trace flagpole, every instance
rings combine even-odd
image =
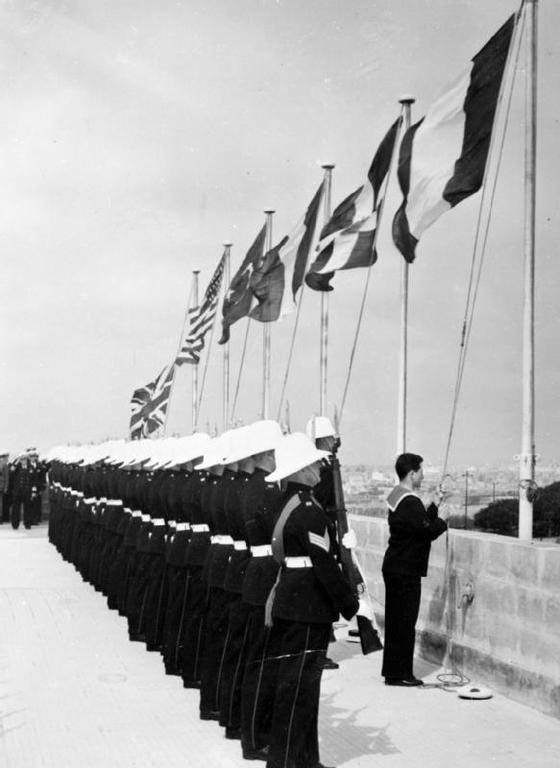
[[[263,323],[263,378],[262,401],[262,407],[261,411],[262,419],[268,419],[269,413],[270,391],[270,369],[271,347],[271,338],[270,321]],[[265,210],[266,222],[265,255],[272,247],[272,218],[275,211],[271,209]]]
[[[519,524],[518,537],[527,541],[533,538],[533,501],[535,478],[535,442],[534,423],[535,399],[534,370],[534,305],[535,283],[535,211],[536,189],[536,133],[537,99],[537,0],[526,0],[525,4],[527,39],[526,90],[525,179],[524,254],[525,258],[524,277],[523,348],[523,375],[522,440],[519,474]]]
[[[403,454],[406,450],[407,426],[407,398],[408,376],[408,305],[409,283],[409,263],[402,258],[401,273],[401,300],[399,378],[398,397],[397,430],[397,455]],[[398,102],[402,105],[403,113],[403,136],[411,125],[411,106],[415,101],[414,97],[407,95],[400,98]]]
[[[328,331],[329,309],[329,293],[325,291],[321,291],[320,314],[320,391],[319,414],[325,417],[327,410],[327,387],[328,365]],[[334,164],[327,163],[322,165],[324,172],[324,226],[329,221],[331,214],[332,180],[332,172],[335,166]]]
[[[230,383],[230,357],[229,340],[223,345],[223,431],[227,430],[228,426],[229,403]],[[227,240],[224,244],[225,251],[224,258],[224,272],[223,274],[224,298],[228,289],[230,281],[230,260],[232,243]]]
[[[198,428],[198,364],[196,363],[192,365],[192,433],[196,432]],[[193,297],[192,308],[198,307],[198,283],[200,270],[193,270]]]

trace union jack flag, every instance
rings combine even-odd
[[[225,253],[224,253],[205,292],[203,299],[199,306],[188,310],[188,318],[180,350],[176,359],[176,364],[181,365],[185,363],[198,364],[200,360],[200,354],[204,346],[204,337],[213,324],[219,298],[219,294],[225,263]]]
[[[164,367],[155,380],[135,390],[131,400],[130,434],[132,439],[147,437],[164,425],[173,381],[174,364]]]

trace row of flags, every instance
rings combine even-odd
[[[469,67],[445,89],[430,107],[425,116],[405,132],[398,151],[398,178],[403,200],[393,219],[392,232],[395,245],[408,262],[414,261],[418,242],[423,232],[445,212],[479,190],[482,185],[501,85],[515,26],[515,17],[511,16],[472,60]],[[222,331],[219,344],[228,343],[232,325],[245,316],[260,322],[273,322],[294,311],[298,292],[304,283],[313,290],[328,291],[333,289],[331,281],[337,271],[370,266],[376,262],[376,232],[382,210],[383,196],[401,128],[401,117],[389,129],[376,151],[365,182],[340,203],[321,229],[319,223],[325,192],[324,181],[318,188],[304,214],[293,230],[269,250],[265,250],[266,228],[262,227],[227,289],[222,305]],[[175,360],[153,382],[134,391],[130,427],[132,437],[147,436],[164,424],[175,368],[183,363],[198,364],[206,334],[214,324],[225,261],[223,254],[199,306],[190,310],[180,350]]]

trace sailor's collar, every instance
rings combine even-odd
[[[390,512],[394,512],[400,502],[405,498],[409,496],[412,496],[419,499],[419,496],[411,490],[400,484],[397,484],[390,493],[387,498],[387,504]]]

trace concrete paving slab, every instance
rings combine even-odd
[[[242,760],[238,743],[227,741],[216,724],[198,720],[198,691],[183,689],[180,678],[165,676],[160,655],[146,652],[144,644],[128,642],[125,620],[106,607],[106,603],[47,542],[45,527],[14,531],[4,523],[0,529],[0,768],[238,768],[249,764]],[[340,669],[324,673],[320,718],[321,757],[324,764],[341,768],[487,768],[558,768],[560,764],[560,722],[498,695],[488,701],[461,701],[454,692],[385,687],[380,676],[381,654],[361,657],[358,645],[341,640],[330,647],[330,655],[341,663]],[[437,671],[418,660],[416,672],[430,681]]]

